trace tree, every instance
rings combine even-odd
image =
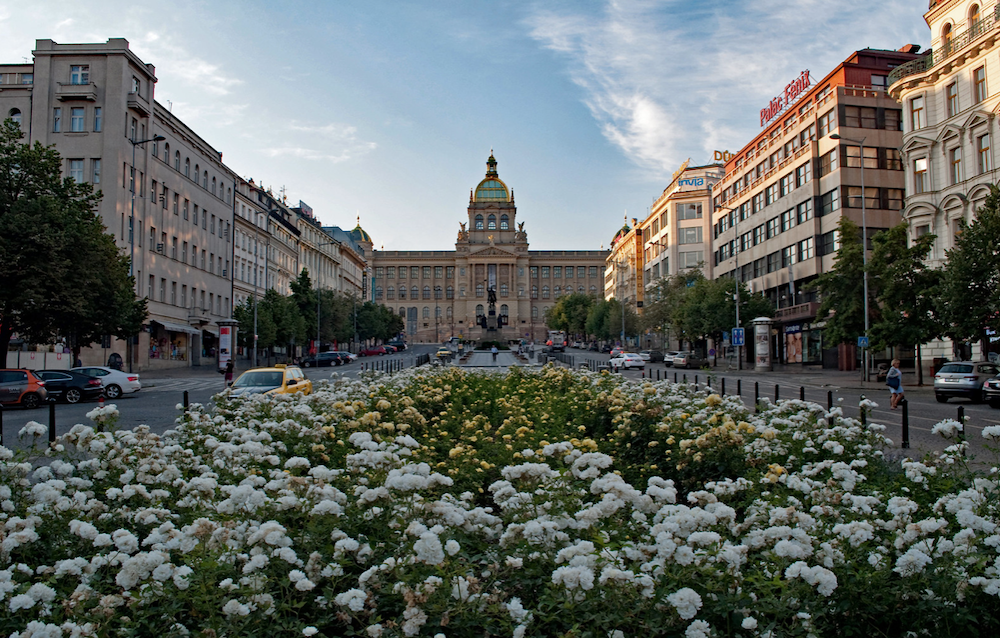
[[[25,144],[20,126],[8,118],[0,127],[0,298],[0,348],[5,352],[14,333],[32,342],[46,342],[61,334],[66,336],[74,353],[106,334],[126,338],[137,333],[147,315],[146,299],[136,299],[134,280],[129,274],[129,257],[122,254],[96,214],[101,195],[93,191],[92,185],[61,178],[62,158],[53,147]]]
[[[820,292],[822,300],[816,318],[826,318],[825,338],[832,344],[854,343],[857,336],[864,334],[864,268],[860,228],[844,215],[840,220],[837,231],[840,243],[833,269],[820,275],[811,285]],[[877,312],[877,306],[873,297],[874,286],[869,286],[869,310]]]
[[[990,194],[977,211],[977,219],[970,225],[964,226],[956,236],[954,249],[948,251],[941,289],[940,308],[944,317],[944,334],[955,340],[979,340],[985,354],[987,343],[987,328],[996,327],[1000,316],[1000,222],[1000,189],[993,185]]]
[[[580,293],[576,293],[560,297],[555,304],[546,313],[546,323],[549,328],[555,330],[562,330],[572,335],[587,335],[586,325],[588,314],[595,301],[591,296]]]
[[[870,327],[874,348],[882,348],[903,345],[916,347],[918,383],[923,383],[921,344],[941,336],[943,328],[936,305],[943,272],[926,267],[925,261],[934,243],[935,235],[927,234],[915,240],[912,246],[908,246],[908,226],[904,223],[873,236],[873,254],[869,263],[870,277],[877,282],[876,293],[879,309],[879,320]]]
[[[317,334],[317,292],[314,288],[307,268],[303,268],[295,280],[290,283],[291,299],[297,313],[302,319],[303,337],[307,336],[311,337]]]
[[[611,303],[606,300],[599,300],[593,304],[589,310],[585,324],[586,332],[598,339],[603,340],[608,340],[611,336],[611,331],[609,325],[609,315],[611,311]]]
[[[384,341],[389,340],[403,330],[403,320],[388,307],[369,301],[358,306],[357,324],[359,336],[362,340],[373,339]]]

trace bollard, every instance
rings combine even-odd
[[[643,368],[641,372],[641,378],[645,379],[645,369]]]
[[[0,406],[0,446],[3,446],[3,408],[4,407]]]
[[[775,383],[775,404],[777,404],[779,400],[779,385]]]
[[[657,381],[660,381],[660,370],[657,370]]]
[[[860,420],[863,427],[867,424],[867,417],[865,409],[860,405],[865,399],[865,395],[861,395],[861,399],[859,403]]]
[[[805,400],[805,395],[804,386],[800,386],[800,390],[799,397],[800,395],[800,400],[803,401]]]
[[[906,449],[910,448],[909,433],[908,404],[908,402],[905,398],[901,400],[902,406],[902,448]]]
[[[183,406],[185,410],[187,410],[189,406],[189,393],[186,389],[183,393]]]
[[[827,401],[828,407],[828,411],[832,410],[833,404],[833,396],[832,391],[828,391]]]
[[[674,383],[677,383],[678,381],[678,374],[676,371],[674,374]]]
[[[725,380],[724,377],[721,381],[721,396],[725,396]]]
[[[686,372],[685,374],[684,372],[683,377],[683,383],[686,384],[687,384]]]
[[[959,432],[958,436],[958,440],[960,443],[965,442],[966,438],[965,432],[964,428],[966,423],[964,406],[959,406],[957,409],[957,420],[963,426]]]
[[[697,389],[699,384],[698,375],[694,375],[694,381],[696,390]]]
[[[741,379],[737,379],[737,395],[742,398],[742,397]]]
[[[754,382],[754,395],[755,413],[759,412],[759,404],[760,400],[759,391],[759,382]]]
[[[49,426],[48,439],[50,444],[54,443],[56,438],[55,407],[55,403],[50,401],[49,406]]]

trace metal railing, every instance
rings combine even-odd
[[[984,11],[981,18],[967,30],[951,37],[947,42],[936,49],[929,51],[922,57],[903,64],[890,72],[888,81],[890,86],[908,76],[925,72],[964,48],[985,33],[995,28],[1000,21],[1000,5],[995,5],[992,11]]]

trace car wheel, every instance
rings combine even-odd
[[[77,388],[69,388],[65,393],[64,397],[67,403],[73,404],[77,403],[81,400],[82,396],[82,392]]]
[[[948,399],[948,397],[944,395],[939,394],[935,394],[935,398],[937,402],[942,403],[947,403]]]
[[[114,400],[120,397],[122,393],[121,387],[115,384],[111,384],[104,389],[104,393],[107,398]]]
[[[24,396],[21,401],[22,405],[27,409],[34,409],[40,406],[41,400],[37,394],[33,393],[29,393]]]

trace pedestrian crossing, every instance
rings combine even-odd
[[[153,392],[172,392],[195,391],[208,391],[214,393],[224,390],[224,382],[220,374],[218,379],[213,378],[201,379],[155,379],[143,380],[143,387],[140,393]]]

